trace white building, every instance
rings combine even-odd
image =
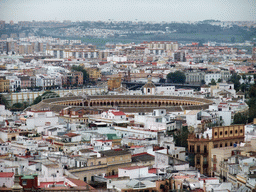
[[[189,169],[189,163],[185,161],[178,159],[169,154],[167,154],[160,152],[156,152],[155,155],[155,163],[154,167],[158,169],[165,169],[180,170],[184,170]],[[163,172],[165,172],[164,170]]]
[[[117,120],[126,120],[126,114],[124,112],[117,110],[109,110],[105,112],[102,112],[101,117],[102,118]]]
[[[107,140],[100,138],[91,138],[91,143],[94,148],[95,151],[110,150],[112,147],[112,140]]]
[[[58,124],[58,117],[51,111],[26,111],[26,113],[19,119],[26,122],[26,126],[24,126],[30,130],[35,129],[35,127],[44,126],[46,125],[51,126],[49,125],[54,126]]]
[[[56,77],[51,76],[47,75],[36,75],[36,86],[39,87],[43,87],[54,86],[57,81],[59,85],[60,84],[59,81],[60,81],[59,78],[59,76],[57,80],[56,81]]]
[[[143,93],[146,95],[155,95],[156,93],[156,87],[153,83],[152,81],[152,77],[150,76],[148,77],[148,81],[143,87]]]
[[[9,188],[13,187],[14,183],[14,172],[0,172],[0,187],[6,186],[5,187]]]
[[[6,79],[9,79],[10,83],[10,91],[15,92],[18,87],[20,88],[21,84],[21,82],[20,78],[19,78],[16,76],[6,76]]]
[[[173,95],[173,94],[175,91],[175,86],[160,86],[162,87],[158,86],[160,87],[156,87],[156,94],[163,95]]]
[[[113,55],[115,56],[107,57],[107,62],[113,61],[114,62],[126,62],[127,61],[127,57],[125,56],[119,56]]]
[[[175,89],[175,86],[165,86],[163,87],[156,87],[156,94],[161,95],[177,96],[181,96],[186,97],[186,96],[190,97],[193,96],[194,92],[194,90],[192,89]]]
[[[208,73],[210,74],[205,74],[204,80],[206,85],[210,84],[212,80],[212,79],[216,82],[218,82],[218,79],[221,79],[221,74],[217,73],[216,74],[212,73]]]
[[[65,179],[65,177],[63,175],[63,169],[61,165],[59,164],[42,164],[42,172],[41,170],[42,175],[39,175],[38,180],[39,186],[40,184],[40,182],[57,182],[64,181]]]
[[[3,155],[8,153],[10,148],[10,147],[9,143],[5,142],[7,143],[0,143],[0,155]]]
[[[130,179],[146,177],[155,176],[154,174],[149,174],[148,171],[148,167],[142,166],[131,166],[133,167],[129,167],[119,168],[118,171],[118,177],[130,177]]]

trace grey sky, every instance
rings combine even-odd
[[[95,21],[100,20],[105,21],[110,19],[117,21],[135,21],[136,19],[139,21],[164,21],[168,22],[173,21],[199,21],[209,19],[213,19],[225,21],[229,21],[233,20],[238,21],[243,21],[247,20],[256,21],[256,0],[0,0],[0,20],[4,20],[8,22],[11,20],[16,21],[29,21],[34,20],[38,21],[47,20],[69,20],[76,21],[91,20]]]

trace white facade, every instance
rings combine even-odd
[[[153,116],[139,115],[135,115],[134,119],[135,121],[136,122],[144,124],[144,130],[157,131],[166,131],[167,127],[167,122],[169,121],[165,118],[167,117],[159,116]]]
[[[7,188],[9,188],[13,187],[14,183],[14,173],[5,172],[1,172],[0,175],[0,186],[1,188],[4,184]]]
[[[58,77],[54,77],[46,75],[36,75],[36,86],[41,87],[54,86],[56,82],[59,84],[60,84],[60,78]]]
[[[10,147],[9,143],[0,143],[0,155],[7,154],[9,151]]]
[[[26,170],[29,164],[28,161],[28,159],[13,157],[9,157],[5,159],[3,159],[3,161],[5,166],[8,167],[18,167],[18,169],[19,175],[22,171]]]
[[[12,112],[10,112],[10,111],[5,109],[5,105],[1,105],[0,103],[0,116],[4,118],[11,117],[12,116]]]
[[[201,123],[200,117],[201,115],[201,111],[199,110],[193,110],[189,111],[186,111],[186,115],[185,113],[186,118],[186,122],[188,126],[191,126],[195,128],[197,127],[197,125]]]
[[[156,88],[154,87],[143,87],[143,93],[146,95],[155,95],[156,93]]]
[[[138,166],[134,167],[120,168],[118,170],[118,177],[130,177],[130,179],[145,177],[149,175],[148,172],[148,167]]]
[[[239,79],[240,84],[244,84],[242,83],[246,84],[248,83],[249,84],[254,84],[254,75],[245,75],[246,79],[244,79],[241,77],[240,81]]]
[[[174,91],[175,93],[175,86],[162,86],[160,87],[156,87],[156,94],[165,95],[172,95],[173,93]]]
[[[221,74],[216,73],[218,74],[209,73],[211,74],[205,74],[204,81],[205,79],[205,83],[207,86],[210,82],[211,84],[211,82],[213,78],[215,82],[218,82],[218,79],[221,79]]]
[[[43,163],[42,168],[42,175],[39,175],[38,180],[39,185],[41,181],[42,182],[55,182],[64,181],[65,179],[65,177],[63,177],[63,169],[61,165],[59,164],[50,164],[44,165]]]
[[[116,62],[126,62],[127,61],[127,57],[125,56],[120,57],[122,56],[117,56],[115,55],[111,57],[107,57],[107,62],[113,61]]]
[[[6,76],[6,79],[9,79],[10,83],[10,91],[15,92],[17,88],[21,86],[21,80],[16,76]]]
[[[231,114],[232,116],[232,112],[230,111],[220,111],[216,112],[220,118],[220,122],[223,123],[220,125],[224,126],[228,126],[231,125],[232,121]]]
[[[30,130],[34,129],[36,127],[48,125],[54,126],[58,124],[58,117],[54,115],[55,114],[51,111],[38,111],[40,112],[27,111],[25,116],[26,122],[26,128],[28,128]]]
[[[126,114],[124,112],[117,110],[107,110],[109,111],[102,112],[101,117],[102,118],[117,120],[126,120]]]

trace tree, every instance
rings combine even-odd
[[[9,108],[9,104],[4,95],[0,94],[0,104],[5,105],[6,108]]]
[[[167,82],[174,83],[180,83],[184,84],[186,79],[186,77],[184,73],[180,71],[175,71],[173,74],[172,72],[167,75]]]
[[[175,145],[182,147],[185,147],[187,150],[188,146],[188,142],[187,141],[189,133],[188,128],[187,126],[183,126],[179,132],[175,134],[173,134],[174,142],[175,140]]]
[[[222,82],[222,79],[220,77],[218,80],[218,83]]]
[[[234,116],[234,124],[246,124],[247,119],[247,115],[240,113],[236,113]]]
[[[235,72],[231,77],[230,80],[233,84],[234,82],[234,87],[236,91],[239,91],[240,86],[240,82],[239,81],[241,78],[241,76],[236,74]]]
[[[21,87],[19,85],[16,89],[17,92],[20,92],[21,91]]]
[[[72,68],[72,70],[77,71],[79,71],[83,73],[83,80],[84,84],[87,84],[85,83],[89,81],[89,76],[88,72],[84,69],[85,68],[81,66],[77,66],[73,65]]]
[[[24,108],[22,103],[14,103],[11,108],[17,110],[23,110]]]
[[[248,78],[249,85],[251,83],[252,77],[250,75]]]
[[[240,90],[243,92],[245,92],[246,88],[246,85],[244,83],[240,85]]]
[[[161,78],[160,77],[159,83],[165,83],[165,79]]]
[[[210,85],[216,85],[216,83],[214,79],[211,79],[211,81]]]
[[[43,97],[40,96],[36,97],[32,104],[33,105],[37,104],[43,99],[41,98]]]
[[[40,96],[36,97],[32,104],[33,105],[37,104],[43,100],[43,99],[54,98],[58,97],[60,96],[56,93],[51,91],[47,91],[45,92]]]
[[[244,75],[243,73],[242,78],[244,81],[245,84],[246,77],[245,73]]]
[[[254,121],[253,120],[255,117],[256,119],[256,84],[254,84],[254,85],[250,87],[249,94],[249,98],[250,98],[247,103],[249,107],[249,114],[248,121],[249,123]]]

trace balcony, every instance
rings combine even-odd
[[[217,159],[216,158],[212,158],[212,161],[213,163],[217,163]]]

